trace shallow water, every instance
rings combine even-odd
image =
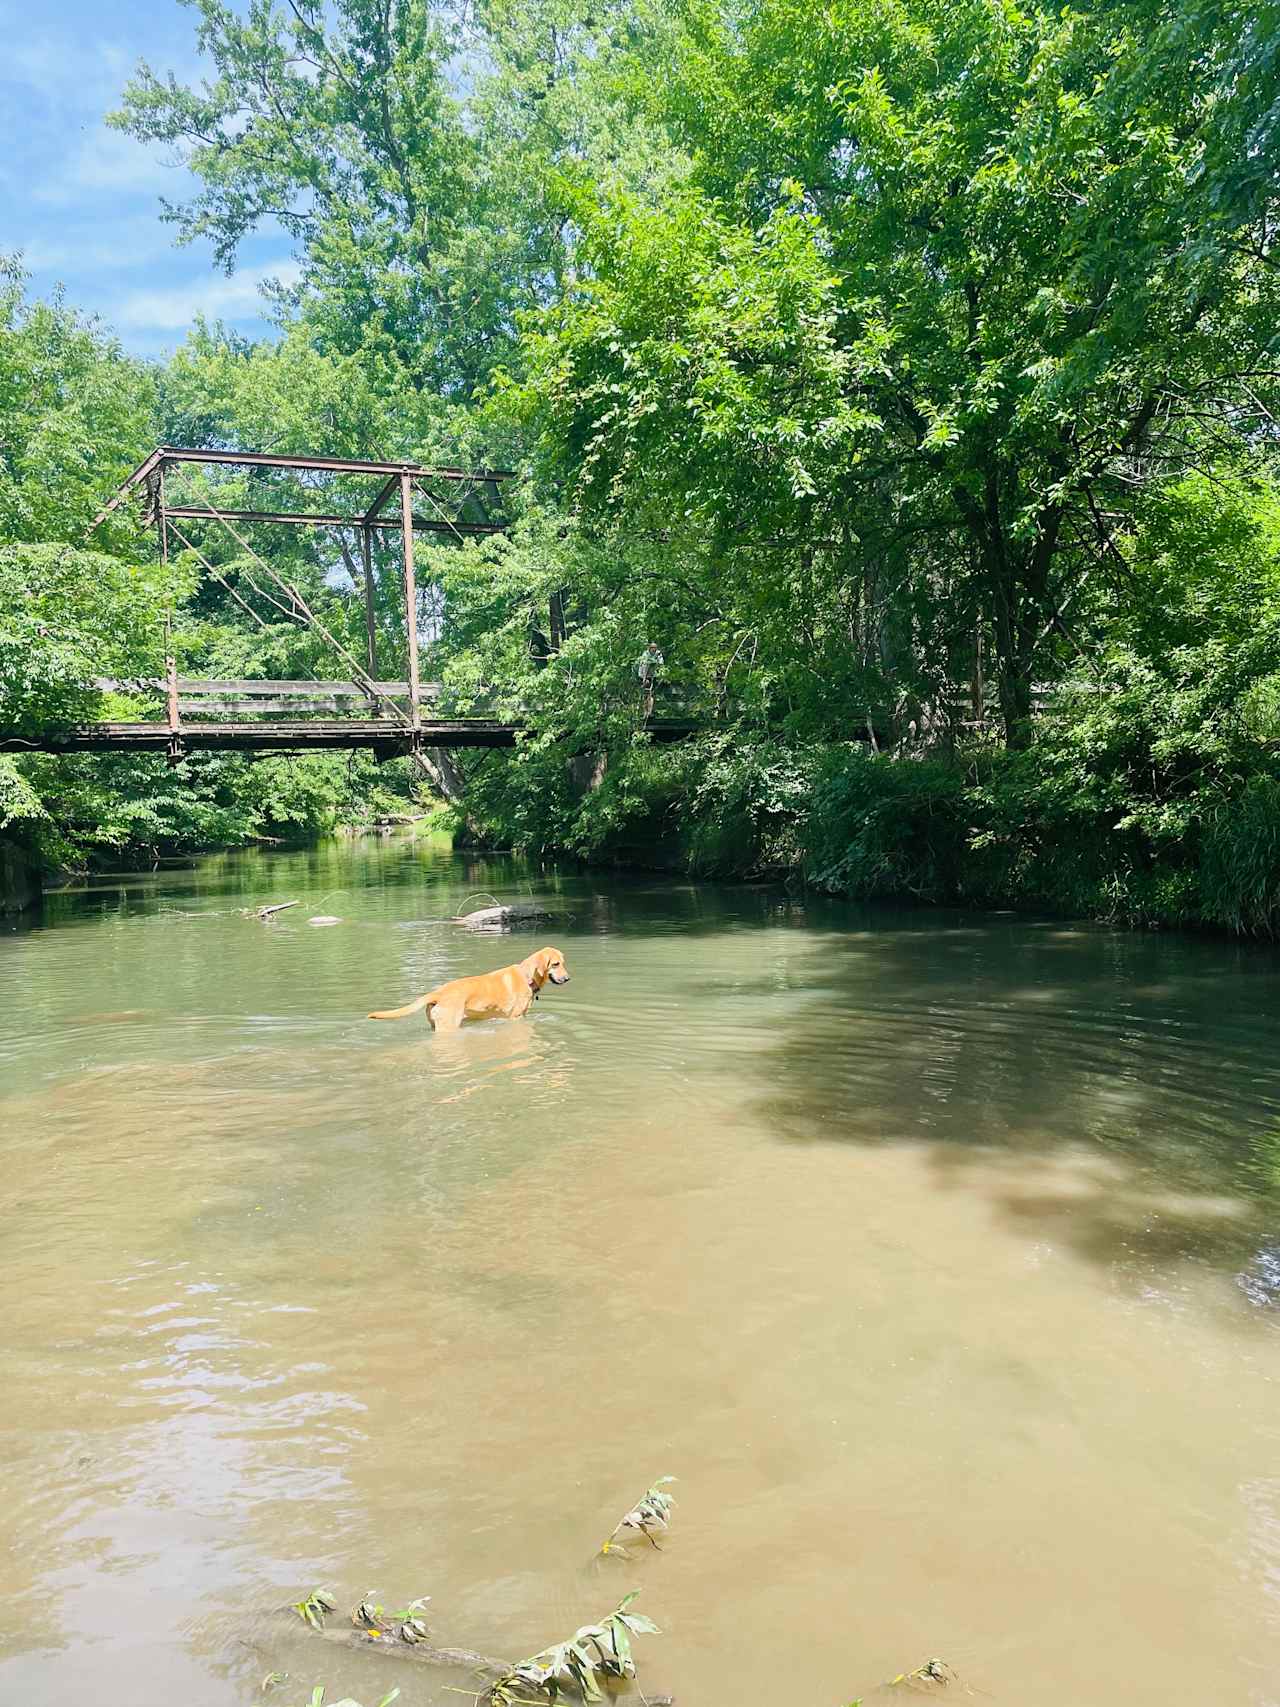
[[[937,1654],[960,1676],[945,1695],[1034,1707],[1276,1703],[1280,1620],[1280,958],[1271,950],[988,916],[870,911],[761,890],[546,872],[403,839],[230,857],[54,897],[44,928],[0,938],[0,1233],[9,1303],[0,1332],[0,1703],[23,1707],[245,1707],[270,1669],[291,1674],[274,1700],[295,1707],[317,1681],[369,1703],[398,1683],[403,1707],[444,1707],[468,1678],[331,1646],[271,1610],[323,1581],[353,1601],[372,1585],[395,1604],[429,1593],[435,1638],[516,1658],[566,1634],[634,1588],[664,1634],[639,1641],[642,1686],[691,1707],[819,1707],[904,1698],[883,1682]],[[364,1011],[525,953],[546,938],[565,950],[574,979],[521,1020],[434,1038],[418,1020],[370,1025]],[[533,937],[477,938],[444,921],[475,890],[545,895],[564,915]],[[594,1557],[613,1521],[660,1474],[677,1475],[678,1506],[664,1551]],[[306,903],[264,926],[232,909],[297,896]]]

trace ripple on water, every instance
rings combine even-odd
[[[1272,1461],[1280,1354],[1275,1196],[1280,1173],[1280,1074],[1269,1043],[1280,983],[1269,956],[1213,944],[952,915],[874,913],[758,892],[552,874],[385,844],[220,862],[130,886],[120,913],[65,910],[52,929],[0,944],[0,1055],[6,1213],[0,1227],[14,1308],[4,1324],[6,1454],[0,1465],[0,1598],[18,1614],[0,1644],[0,1699],[47,1707],[85,1698],[241,1707],[268,1669],[319,1681],[314,1643],[262,1613],[316,1583],[432,1596],[441,1634],[513,1654],[539,1647],[634,1585],[664,1630],[642,1675],[683,1699],[772,1707],[780,1676],[796,1701],[849,1700],[932,1651],[955,1663],[967,1687],[1024,1707],[1135,1707],[1144,1700],[1249,1700],[1277,1621]],[[365,1011],[519,956],[535,938],[476,939],[444,921],[478,887],[554,901],[574,980],[520,1021],[434,1037],[422,1023],[366,1024]],[[680,1502],[671,1544],[606,1583],[590,1562],[609,1526],[654,1475],[673,1473]],[[342,930],[266,929],[229,909],[291,894],[343,916]],[[328,1695],[373,1699],[401,1680],[334,1655]],[[199,918],[154,915],[161,895]]]

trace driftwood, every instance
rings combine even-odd
[[[335,1624],[314,1632],[334,1645],[412,1660],[438,1667],[460,1668],[494,1677],[502,1676],[511,1668],[509,1663],[465,1648],[439,1647],[428,1641],[408,1642],[400,1638],[395,1620],[391,1620],[392,1628],[380,1631]]]
[[[264,906],[254,909],[244,909],[244,915],[254,917],[264,922],[278,913],[301,904],[297,899],[289,902]]]
[[[416,1661],[432,1666],[466,1670],[495,1680],[506,1675],[512,1668],[511,1663],[464,1648],[438,1647],[428,1640],[409,1642],[400,1638],[397,1620],[389,1620],[391,1627],[385,1631],[334,1624],[318,1628],[309,1622],[304,1626],[335,1646],[375,1652],[381,1655]],[[636,1695],[650,1707],[675,1707],[674,1697],[668,1695],[644,1693]],[[296,1609],[288,1608],[289,1614],[296,1618]]]

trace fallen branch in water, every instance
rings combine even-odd
[[[334,1645],[353,1650],[372,1651],[381,1656],[416,1661],[438,1668],[452,1668],[483,1674],[498,1681],[510,1675],[514,1667],[508,1662],[464,1648],[436,1646],[428,1640],[405,1642],[396,1631],[332,1627],[317,1629],[316,1633]],[[638,1698],[650,1707],[675,1707],[675,1698],[669,1695],[645,1693]]]
[[[469,1670],[498,1678],[510,1669],[508,1662],[464,1648],[440,1647],[428,1640],[405,1641],[396,1630],[326,1627],[315,1632],[337,1646],[417,1661],[428,1665]]]
[[[532,900],[502,903],[497,896],[487,892],[473,892],[466,897],[451,921],[473,930],[500,930],[516,924],[554,917],[554,908]],[[472,901],[485,900],[492,904],[486,907],[472,909]]]
[[[278,913],[301,904],[297,899],[290,902],[262,906],[255,909],[251,908],[241,909],[242,917],[252,917],[265,922]]]
[[[306,1627],[335,1646],[420,1662],[431,1666],[465,1670],[493,1680],[479,1691],[476,1700],[499,1707],[518,1698],[510,1693],[512,1685],[540,1688],[534,1681],[534,1667],[550,1682],[558,1674],[568,1643],[517,1664],[465,1648],[437,1646],[425,1633],[426,1625],[419,1615],[424,1601],[414,1601],[403,1612],[391,1613],[367,1597],[352,1610],[350,1627],[330,1626],[326,1620],[337,1604],[331,1590],[316,1590],[303,1601],[281,1610],[302,1619]],[[599,1670],[618,1679],[632,1675],[628,1633],[653,1630],[650,1621],[627,1611],[631,1596],[600,1626],[588,1626],[575,1635],[590,1640]],[[650,1707],[676,1707],[673,1696],[640,1694],[639,1699]],[[587,1701],[600,1698],[584,1691]]]
[[[350,1628],[329,1628],[327,1618],[339,1605],[332,1589],[320,1588],[285,1610],[301,1619],[310,1630],[339,1645],[418,1659],[426,1663],[467,1669],[499,1676],[508,1671],[510,1663],[466,1649],[438,1647],[429,1640],[427,1626],[421,1615],[429,1597],[420,1597],[396,1613],[377,1603],[372,1590],[350,1611]]]
[[[587,1704],[606,1701],[599,1679],[628,1680],[636,1677],[631,1640],[633,1634],[658,1634],[658,1627],[646,1617],[628,1610],[638,1591],[631,1592],[601,1623],[580,1627],[571,1637],[518,1663],[475,1696],[476,1707],[529,1707],[531,1695],[555,1703],[567,1692]]]

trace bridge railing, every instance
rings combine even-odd
[[[201,721],[223,718],[261,718],[282,714],[291,719],[313,716],[380,716],[385,708],[356,682],[327,680],[223,679],[176,677],[176,708],[180,717]],[[94,683],[101,691],[166,695],[168,686],[164,678],[99,679]],[[378,695],[408,710],[409,683],[402,681],[379,681],[372,684]],[[442,696],[440,683],[421,683],[420,700],[434,705]]]
[[[232,679],[174,677],[100,678],[94,684],[102,691],[156,697],[164,708],[169,727],[178,733],[183,725],[232,721],[261,725],[303,723],[324,718],[407,723],[410,689],[407,681],[376,681],[363,686],[351,680]],[[660,682],[655,697],[652,725],[696,720],[706,725],[716,722],[706,706],[681,683]],[[942,708],[945,720],[956,733],[994,735],[999,726],[999,710],[989,689],[983,696],[982,715],[976,718],[971,700],[951,699]],[[887,742],[897,737],[904,713],[885,707],[879,717],[855,707],[851,711],[850,735],[860,739],[870,722],[875,722],[877,737]],[[422,682],[419,698],[427,717],[457,716],[439,709],[445,696],[440,682]],[[1037,684],[1031,694],[1033,715],[1043,715],[1059,688]],[[473,705],[463,720],[494,718],[494,708]],[[641,691],[637,683],[631,693],[638,709]]]

